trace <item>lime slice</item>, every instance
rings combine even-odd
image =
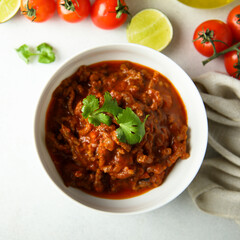
[[[6,22],[6,21],[10,19],[18,12],[20,5],[21,0],[0,0],[0,23]]]
[[[154,49],[160,51],[164,49],[170,42],[172,38],[173,32],[172,26],[169,20],[163,13],[158,10],[154,9],[145,9],[135,15],[132,19],[127,29],[127,38],[130,43],[134,43],[146,46]]]

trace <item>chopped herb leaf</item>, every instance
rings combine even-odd
[[[38,61],[41,63],[50,63],[54,61],[55,61],[55,55],[53,51],[53,48],[49,45],[47,43],[43,43],[38,46],[37,45],[37,50],[38,54],[37,55],[39,56]]]
[[[31,52],[29,46],[28,46],[25,44],[21,46],[17,49],[16,50],[21,59],[22,59],[27,63],[29,63],[29,59],[32,55],[36,55],[35,54]]]
[[[54,61],[55,61],[55,55],[51,46],[46,43],[43,43],[36,47],[36,52],[31,52],[29,46],[25,44],[21,46],[17,49],[16,50],[19,56],[27,63],[29,63],[29,60],[31,56],[38,56],[38,62],[43,63],[50,63]]]
[[[145,124],[148,114],[142,123],[137,115],[133,112],[131,108],[127,107],[126,109],[122,109],[122,108],[118,106],[116,99],[112,99],[112,98],[109,92],[106,92],[104,96],[104,102],[103,106],[99,109],[99,100],[94,95],[90,95],[86,97],[83,101],[82,114],[84,118],[88,118],[89,123],[93,124],[94,126],[98,126],[103,123],[109,126],[111,125],[112,121],[109,115],[104,114],[103,112],[111,114],[115,117],[118,124],[119,124],[119,128],[116,130],[119,141],[130,144],[140,143],[145,134]]]
[[[102,107],[96,111],[96,113],[105,112],[111,113],[115,118],[119,113],[121,113],[123,109],[120,107],[119,107],[117,102],[116,99],[113,99],[109,92],[105,92],[104,99],[104,103]]]
[[[88,118],[89,123],[93,124],[94,126],[98,126],[102,123],[103,123],[109,126],[112,122],[110,117],[102,112],[108,112],[106,111],[99,111],[101,108],[99,110],[99,101],[94,95],[89,95],[84,99],[83,100],[83,106],[81,110],[84,118]],[[106,107],[105,110],[107,110]]]
[[[82,110],[82,114],[84,118],[88,118],[90,114],[91,114],[96,110],[99,108],[99,100],[95,97],[97,96],[92,95],[88,95],[87,97],[83,99],[83,106],[81,110]]]
[[[111,118],[107,115],[103,113],[98,113],[100,114],[95,114],[91,115],[88,119],[89,123],[93,124],[94,126],[98,126],[102,123],[106,124],[106,125],[110,126],[112,122]]]
[[[128,107],[121,112],[123,113],[118,114],[117,119],[117,123],[119,124],[120,128],[117,129],[117,136],[120,141],[126,143],[131,144],[135,144],[141,142],[142,139],[145,134],[145,122],[148,116],[148,114],[146,117],[143,123],[141,121],[137,115],[133,112],[131,108]]]

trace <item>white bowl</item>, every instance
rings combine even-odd
[[[174,199],[187,188],[197,173],[202,163],[206,150],[208,133],[206,112],[200,94],[192,81],[189,77],[179,66],[166,56],[152,49],[138,45],[132,44],[114,44],[110,45],[97,47],[80,53],[70,59],[63,64],[50,79],[41,96],[37,107],[35,119],[35,140],[38,153],[41,161],[47,173],[54,183],[67,195],[81,204],[94,209],[106,212],[122,214],[129,214],[145,212],[162,206]],[[95,197],[75,188],[65,186],[52,161],[48,153],[45,143],[45,118],[47,109],[53,92],[62,81],[77,70],[79,66],[86,65],[107,60],[127,60],[141,64],[156,70],[168,78],[173,84],[181,96],[187,110],[188,120],[190,147],[190,157],[185,160],[179,160],[174,167],[162,185],[142,195],[128,199],[118,200],[114,200]]]

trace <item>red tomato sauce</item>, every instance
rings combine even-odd
[[[46,146],[53,161],[66,186],[78,188],[95,196],[106,198],[121,199],[137,196],[161,185],[178,159],[185,159],[189,157],[187,149],[187,116],[184,104],[179,94],[169,80],[158,72],[145,66],[130,62],[122,61],[108,61],[80,67],[73,75],[62,81],[53,93],[46,116]],[[83,105],[82,100],[89,95],[95,95],[99,100],[100,108],[104,101],[104,95],[107,90],[117,101],[119,106],[123,108],[129,107],[135,112],[142,122],[148,114],[145,125],[145,135],[140,143],[132,145],[120,142],[116,133],[117,125],[115,121],[109,126],[102,124],[96,127],[83,118],[81,110]]]

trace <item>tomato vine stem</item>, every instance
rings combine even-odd
[[[202,61],[202,64],[205,65],[209,62],[218,57],[227,53],[235,50],[236,52],[237,50],[238,56],[238,61],[239,59],[239,55],[240,51],[239,46],[240,48],[240,42],[236,43],[235,45],[233,45],[230,47],[220,52],[217,52],[213,54],[213,55],[206,59],[207,60]]]

